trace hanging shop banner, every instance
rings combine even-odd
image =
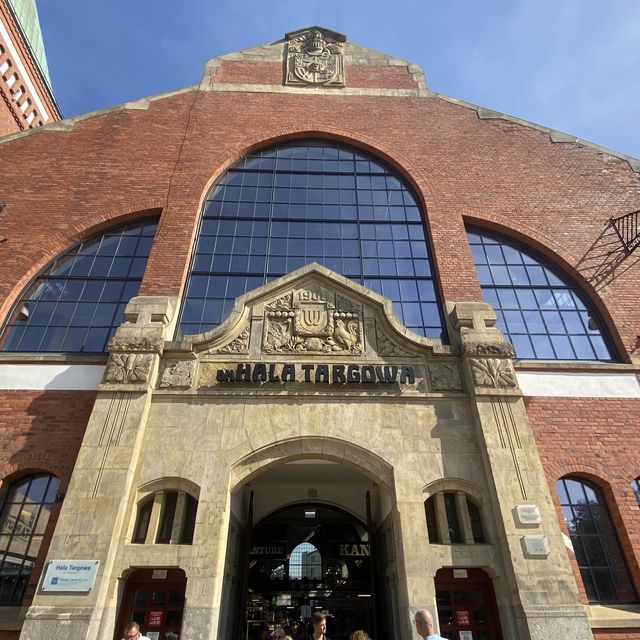
[[[53,560],[48,563],[47,569],[41,587],[42,591],[51,592],[87,592],[92,590],[94,585],[99,564],[99,560]]]

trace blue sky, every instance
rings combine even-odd
[[[281,38],[288,31],[316,24],[344,33],[349,40],[416,63],[425,68],[429,89],[569,133],[635,157],[640,157],[640,1],[636,0],[321,0],[185,0],[181,3],[167,0],[37,0],[54,91],[66,117],[198,83],[206,61],[212,57]]]

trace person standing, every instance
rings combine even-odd
[[[426,609],[419,609],[416,613],[414,618],[417,633],[425,640],[446,640],[436,633],[435,632],[435,626],[432,614]]]

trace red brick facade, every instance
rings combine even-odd
[[[144,295],[179,295],[183,290],[202,202],[213,181],[248,151],[287,138],[320,137],[338,139],[373,152],[395,166],[415,188],[425,208],[439,284],[444,302],[483,300],[465,233],[465,222],[503,232],[542,252],[578,281],[604,317],[623,362],[638,361],[640,317],[637,301],[640,270],[635,256],[624,256],[608,222],[610,217],[640,209],[640,177],[625,160],[586,145],[552,142],[548,133],[504,118],[481,118],[476,110],[435,96],[289,93],[202,90],[194,88],[129,109],[115,110],[72,122],[68,131],[42,131],[0,143],[0,172],[7,206],[2,227],[7,241],[0,244],[0,322],[4,320],[27,284],[48,262],[75,242],[111,225],[155,214],[161,220],[140,293]],[[640,403],[637,399],[551,398],[527,398],[527,406],[553,497],[555,480],[567,474],[585,475],[604,489],[636,587],[640,591],[640,510],[630,484],[640,473]],[[95,396],[93,392],[0,392],[0,473],[4,486],[21,473],[42,469],[58,476],[65,491]],[[215,73],[213,84],[282,84],[283,66],[275,63],[225,60]],[[417,89],[416,81],[405,66],[346,68],[349,88]],[[598,640],[640,639],[640,630],[597,631]],[[16,638],[15,634],[0,632],[0,640]]]
[[[0,21],[8,34],[8,38],[0,36],[0,136],[18,132],[61,120],[61,114],[54,97],[31,51],[30,46],[6,0],[0,0]],[[45,108],[39,107],[38,102]]]
[[[49,391],[0,391],[0,465],[2,498],[13,481],[30,474],[41,472],[54,475],[60,480],[59,493],[63,495],[69,483],[84,433],[96,396],[95,392]],[[29,604],[41,572],[50,539],[60,512],[60,504],[55,504],[47,526],[45,541],[40,550],[32,578],[26,592],[25,604]]]

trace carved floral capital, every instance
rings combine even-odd
[[[115,353],[111,355],[104,374],[103,382],[107,383],[124,384],[143,384],[147,382],[152,362],[153,356],[149,354]]]

